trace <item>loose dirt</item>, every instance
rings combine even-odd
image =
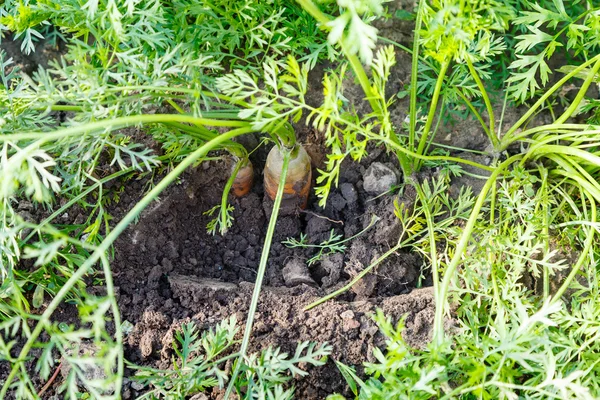
[[[363,164],[349,164],[343,171],[339,188],[333,190],[325,210],[317,206],[317,199],[311,197],[308,209],[295,215],[281,216],[277,224],[250,349],[256,351],[269,346],[277,346],[292,352],[298,341],[310,340],[333,345],[334,351],[329,365],[296,382],[299,398],[324,398],[327,394],[344,390],[345,383],[332,362],[336,360],[355,365],[371,358],[373,347],[382,345],[382,339],[370,316],[379,307],[395,320],[407,314],[406,340],[417,348],[427,343],[434,308],[431,290],[413,290],[423,262],[413,254],[399,253],[390,257],[348,293],[309,312],[303,311],[304,306],[344,284],[397,242],[401,228],[393,212],[393,196],[373,198],[362,189]],[[173,333],[184,321],[193,320],[203,327],[211,326],[235,313],[241,327],[246,317],[270,213],[270,200],[264,195],[260,175],[251,193],[240,199],[231,199],[234,206],[234,225],[225,236],[207,234],[206,225],[211,218],[203,213],[218,203],[230,169],[227,161],[210,161],[187,173],[142,215],[138,223],[128,229],[116,243],[116,256],[113,265],[122,317],[135,325],[127,340],[126,356],[131,362],[169,367]],[[331,231],[348,238],[368,227],[373,214],[381,219],[363,234],[350,242],[346,251],[326,257],[307,268],[306,284],[290,287],[285,284],[284,268],[291,263],[305,264],[315,253],[314,249],[288,248],[280,242],[304,233],[310,243],[317,244],[328,238]],[[143,194],[144,181],[127,183],[113,214],[122,215]],[[252,161],[258,173],[264,164],[266,149],[254,153]]]

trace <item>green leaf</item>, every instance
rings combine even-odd
[[[325,399],[328,400],[346,400],[346,398],[340,394],[336,394],[338,393],[330,395]]]
[[[39,308],[43,305],[45,292],[44,287],[40,284],[38,284],[34,292],[32,300],[32,304],[34,308]]]
[[[403,9],[399,9],[395,12],[394,16],[399,19],[401,20],[408,21],[412,21],[416,19],[416,13],[414,13],[407,11]]]
[[[527,26],[527,30],[528,28],[532,34],[525,34],[517,36],[516,38],[518,41],[515,47],[516,51],[520,53],[527,51],[539,44],[545,43],[553,40],[553,36],[546,33],[535,27]]]
[[[354,368],[348,366],[340,362],[336,361],[335,362],[339,370],[346,381],[351,390],[355,396],[358,396],[358,386],[363,387],[364,383],[356,374]]]

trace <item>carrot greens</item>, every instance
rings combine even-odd
[[[429,346],[414,350],[405,342],[404,320],[392,321],[380,311],[373,316],[386,342],[360,371],[335,360],[350,389],[345,395],[359,399],[398,398],[425,399],[591,399],[600,397],[598,322],[600,318],[597,205],[600,201],[600,100],[600,6],[591,0],[420,0],[400,5],[383,0],[26,0],[5,0],[0,7],[0,44],[17,44],[29,58],[48,45],[61,54],[35,70],[19,64],[0,48],[0,359],[4,364],[0,398],[39,399],[62,365],[70,367],[56,390],[65,398],[120,399],[126,367],[134,369],[148,399],[196,396],[214,386],[225,390],[225,398],[291,399],[294,395],[291,377],[307,375],[305,365],[322,366],[334,351],[328,344],[301,342],[292,356],[272,347],[255,353],[249,351],[256,312],[280,213],[293,216],[312,204],[312,192],[324,209],[348,162],[364,163],[373,148],[384,149],[402,173],[400,188],[414,188],[414,202],[392,202],[400,228],[397,240],[334,291],[306,305],[311,310],[344,293],[394,253],[410,250],[423,260],[420,282],[430,283],[435,309]],[[123,353],[127,324],[121,320],[112,267],[115,240],[170,186],[177,183],[186,170],[219,158],[231,168],[220,199],[201,212],[213,218],[205,228],[212,235],[223,235],[234,225],[232,199],[263,191],[272,207],[243,334],[232,317],[201,333],[194,323],[186,323],[174,334],[175,357],[169,369],[129,365]],[[468,119],[489,143],[486,149],[460,151],[440,139],[457,118]],[[286,246],[318,250],[309,265],[324,255],[344,251],[346,242],[382,222],[374,217],[363,231],[347,237],[333,233],[322,244],[308,244],[305,236],[283,242]],[[146,191],[117,222],[109,211],[131,179],[146,179]],[[400,43],[377,29],[398,21],[412,21],[412,36]],[[309,129],[327,150],[322,164],[312,160],[302,143]],[[55,313],[65,304],[76,304],[79,315],[77,324],[56,323]],[[452,197],[449,188],[464,175],[482,178],[476,193],[464,186]],[[399,84],[396,73],[401,52],[411,53],[410,79]],[[255,150],[269,143],[262,184],[252,162]],[[84,221],[70,224],[58,223],[73,208],[83,209]],[[104,372],[102,379],[92,379],[86,372],[92,366]],[[252,136],[258,147],[249,149],[240,138]],[[103,296],[89,290],[91,282],[105,287]],[[347,99],[354,89],[363,93],[356,102]],[[86,345],[95,349],[92,355],[80,356]]]

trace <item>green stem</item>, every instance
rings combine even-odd
[[[376,94],[373,92],[371,84],[366,72],[363,66],[358,57],[354,54],[348,53],[343,44],[341,44],[342,50],[346,56],[361,86],[370,105],[374,112],[378,115],[382,115],[382,110],[379,103],[378,103]]]
[[[454,255],[446,268],[439,290],[437,297],[439,302],[436,305],[433,330],[433,342],[436,347],[440,347],[443,343],[445,336],[443,323],[450,283],[457,268],[462,259],[464,252],[473,232],[475,224],[486,199],[487,194],[496,181],[501,172],[505,170],[509,165],[520,159],[524,155],[518,154],[509,158],[500,164],[489,177],[482,189],[474,205],[469,218],[454,252]]]
[[[493,226],[495,225],[495,221],[496,217],[495,215],[497,191],[497,187],[496,185],[492,185],[491,191],[490,206],[490,225]],[[502,221],[502,215],[500,215],[500,211],[499,210],[498,221]]]
[[[100,256],[104,274],[105,276],[106,290],[106,294],[109,299],[112,310],[115,328],[115,343],[117,347],[117,369],[115,385],[115,393],[119,393],[120,389],[122,386],[124,371],[124,360],[123,337],[122,325],[120,312],[115,291],[113,279],[111,271],[110,264],[105,252]]]
[[[506,111],[508,104],[509,91],[511,84],[509,83],[506,88],[501,111],[500,118],[498,125],[497,132],[499,136],[502,132],[504,119],[506,112]]]
[[[423,154],[425,154],[429,153],[429,149],[432,144],[434,143],[433,139],[437,134],[438,130],[443,118],[446,108],[446,103],[444,99],[442,98],[441,104],[439,107],[439,114],[435,126],[431,132],[432,140],[428,141],[424,151],[423,150]]]
[[[569,118],[570,118],[577,109],[585,96],[588,89],[595,78],[597,73],[600,68],[600,58],[595,64],[591,71],[585,79],[583,84],[579,90],[577,95],[569,107],[565,111],[554,123],[560,124],[565,122]]]
[[[542,196],[541,203],[542,201],[543,224],[542,233],[544,241],[544,249],[547,254],[549,251],[549,232],[550,218],[549,211],[548,188],[547,189],[548,181],[548,174],[546,169],[540,166],[539,168],[542,181],[540,189]],[[544,301],[550,296],[550,271],[548,267],[544,265],[543,274],[543,295]]]
[[[169,123],[165,123],[165,125],[171,126],[177,129],[185,132],[201,140],[206,141],[211,140],[219,134],[213,132],[201,125],[192,126],[177,122],[171,122]],[[239,158],[247,158],[247,152],[244,147],[240,144],[233,141],[228,141],[222,145],[232,154]]]
[[[563,154],[573,156],[585,161],[594,166],[600,166],[600,157],[593,154],[587,151],[572,147],[560,145],[543,145],[531,150],[524,159],[525,160],[529,158],[529,156],[533,157],[537,157],[548,154]],[[524,164],[523,160],[520,164]]]
[[[236,163],[235,167],[227,181],[222,194],[220,212],[220,234],[224,236],[229,227],[227,223],[229,220],[228,209],[227,211],[228,203],[228,199],[229,193],[238,173],[241,168],[243,164],[247,162],[247,159],[241,159]]]
[[[238,358],[223,400],[227,400],[233,391],[237,377],[239,374],[241,366],[246,356],[252,330],[255,315],[258,303],[264,276],[266,269],[273,237],[283,196],[289,163],[291,156],[290,151],[285,151],[283,160],[282,169],[277,192],[274,202],[270,220],[262,250],[261,258],[257,272],[257,276],[249,309],[243,337]]]
[[[531,136],[540,132],[541,135],[536,136],[536,143],[542,143],[542,141],[549,142],[559,139],[567,139],[573,135],[574,137],[584,135],[588,135],[590,134],[595,135],[598,130],[586,130],[590,126],[583,124],[561,124],[559,125],[554,124],[544,125],[528,129],[514,136],[512,142],[518,141]],[[557,133],[568,135],[560,137],[555,135]]]
[[[86,124],[62,129],[52,132],[31,132],[0,135],[0,143],[5,142],[15,142],[24,140],[41,139],[48,141],[59,139],[71,136],[76,136],[96,131],[108,129],[114,130],[138,124],[177,122],[184,122],[203,125],[214,126],[227,127],[250,128],[250,123],[238,120],[233,121],[205,118],[195,117],[190,115],[170,114],[151,114],[149,115],[138,115],[121,117],[106,121],[93,122]]]
[[[577,183],[586,190],[588,194],[592,195],[596,200],[600,202],[600,183],[589,174],[580,164],[579,160],[575,159],[572,157],[566,157],[559,153],[551,153],[546,155],[547,158],[555,162],[560,167],[551,171],[551,174],[560,176],[567,180],[569,179]],[[570,203],[571,207],[575,209],[574,204]]]
[[[428,156],[412,152],[408,150],[400,145],[395,143],[390,140],[384,139],[375,139],[380,140],[388,146],[399,152],[403,153],[415,159],[426,161],[449,161],[472,166],[486,171],[493,172],[495,169],[492,167],[481,164],[467,159],[463,159],[458,157],[446,156]]]
[[[417,110],[418,72],[418,59],[420,43],[420,31],[422,23],[422,11],[426,0],[421,0],[418,7],[414,32],[412,56],[410,97],[409,120],[409,149],[414,150],[416,138]]]
[[[53,111],[64,111],[79,112],[83,110],[83,108],[79,106],[65,105],[53,105],[49,108]]]
[[[432,98],[426,123],[420,139],[416,154],[422,154],[429,140],[429,135],[431,127],[434,121],[435,114],[437,110],[437,107],[442,87],[450,62],[447,60],[441,64],[440,72],[436,84]],[[416,170],[419,170],[420,164],[418,161]]]
[[[495,120],[494,111],[490,100],[486,90],[472,62],[469,57],[466,57],[466,61],[470,72],[478,87],[482,95],[488,114],[490,123],[487,132],[490,139],[495,150],[499,149],[498,148],[499,142],[495,128]]]
[[[301,5],[303,9],[316,19],[320,24],[324,25],[328,23],[331,19],[331,18],[322,12],[315,3],[310,0],[296,0]]]
[[[490,131],[489,128],[483,119],[481,115],[473,105],[471,101],[465,96],[461,89],[457,87],[457,93],[459,96],[465,103],[471,111],[476,118],[480,123],[486,134],[490,139],[493,144],[492,135]]]
[[[202,125],[193,126],[178,122],[168,122],[162,124],[168,126],[175,128],[191,135],[197,138],[197,139],[205,141],[210,140],[218,135],[217,133],[213,132],[206,128]]]
[[[105,238],[105,239],[90,256],[68,280],[48,305],[19,354],[17,363],[12,368],[0,392],[0,399],[4,399],[13,380],[18,370],[24,363],[35,342],[44,329],[49,323],[52,315],[64,298],[70,291],[106,253],[114,242],[120,235],[140,214],[156,198],[191,165],[221,143],[232,138],[253,131],[248,127],[242,127],[228,132],[203,145],[188,156],[131,209],[126,215]],[[70,128],[66,131],[71,131],[76,128]],[[83,128],[82,132],[90,130]],[[121,388],[115,388],[116,392]]]
[[[173,101],[173,99],[166,99],[167,103],[171,105],[177,112],[181,114],[185,114],[185,112],[178,104]]]
[[[434,296],[435,304],[439,305],[438,299],[439,287],[439,276],[437,254],[437,249],[435,235],[435,228],[433,216],[432,216],[427,197],[420,184],[413,184],[416,190],[422,204],[426,219],[428,231],[430,249],[431,267],[434,290]]]

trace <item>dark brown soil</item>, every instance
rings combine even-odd
[[[281,216],[277,224],[251,346],[252,352],[270,346],[279,346],[290,352],[298,341],[310,340],[331,343],[334,348],[333,359],[352,364],[359,364],[370,357],[374,346],[381,344],[381,338],[369,316],[379,307],[396,320],[408,312],[406,340],[419,348],[427,342],[433,310],[433,300],[430,290],[413,291],[422,261],[412,254],[400,253],[391,257],[350,292],[309,312],[302,308],[319,297],[341,286],[397,242],[400,232],[390,195],[374,199],[362,190],[363,165],[349,164],[344,170],[339,189],[332,192],[326,209],[316,207],[316,199],[311,199],[307,210],[296,215]],[[252,192],[244,198],[233,199],[235,224],[224,237],[206,233],[206,225],[210,218],[203,213],[219,202],[230,166],[224,161],[211,161],[188,173],[143,214],[138,224],[129,228],[116,243],[116,257],[113,265],[123,318],[136,326],[127,340],[126,356],[132,362],[166,367],[170,364],[173,330],[186,320],[192,319],[202,326],[210,326],[235,313],[241,326],[245,320],[270,212],[270,200],[265,198],[260,178],[255,184]],[[313,284],[287,287],[282,269],[291,261],[299,259],[303,262],[314,254],[314,250],[293,249],[280,244],[284,240],[305,233],[311,244],[328,239],[331,229],[347,238],[367,227],[373,214],[381,219],[374,227],[349,243],[347,252],[328,256],[310,267],[308,278]],[[345,387],[341,376],[333,364],[296,383],[301,398],[322,398]],[[115,214],[123,214],[142,194],[143,182],[127,184]],[[260,172],[267,151],[258,151],[252,161]]]

